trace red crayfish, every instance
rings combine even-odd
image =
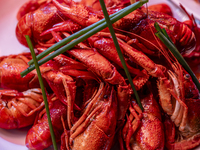
[[[193,21],[182,23],[173,18],[169,7],[164,13],[157,9],[163,5],[156,5],[146,8],[142,6],[113,24],[118,42],[135,87],[141,100],[142,110],[136,102],[136,97],[129,83],[111,36],[107,29],[97,33],[64,53],[54,58],[50,61],[40,66],[41,73],[44,80],[53,128],[57,142],[61,145],[60,150],[83,149],[92,149],[96,150],[113,149],[117,148],[122,150],[141,149],[191,149],[200,145],[199,92],[192,80],[190,76],[163,44],[156,38],[154,34],[156,30],[153,25],[156,21],[163,28],[165,28],[170,37],[184,57],[194,56],[198,58],[196,49],[194,55],[186,55],[194,47],[198,48],[198,41],[199,34],[192,32],[198,28]],[[32,125],[26,137],[26,147],[33,149],[44,149],[52,145],[51,137],[44,105],[39,87],[36,71],[32,71],[26,76],[22,78],[19,73],[28,67],[27,62],[32,59],[30,53],[23,53],[18,55],[4,56],[0,57],[0,87],[5,89],[0,90],[0,104],[1,108],[0,112],[1,116],[0,123],[0,128],[13,129]],[[69,0],[36,0],[28,2],[19,9],[18,16],[19,21],[16,27],[16,36],[20,43],[27,46],[24,35],[29,35],[38,54],[62,39],[104,18],[103,14],[97,1],[88,1],[76,2]],[[117,0],[109,0],[105,1],[109,15],[121,9],[130,4],[129,0],[121,3]],[[193,31],[189,28],[194,27]]]

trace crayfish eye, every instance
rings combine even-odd
[[[104,95],[104,99],[107,99],[108,97],[108,95]]]
[[[184,77],[186,80],[190,78],[190,75],[188,74],[187,73]]]

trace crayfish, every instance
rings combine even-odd
[[[44,83],[47,96],[52,124],[56,139],[60,145],[60,150],[92,149],[96,150],[113,149],[129,150],[138,149],[192,149],[200,145],[200,98],[199,92],[191,77],[161,41],[154,35],[156,31],[154,25],[155,21],[165,30],[181,54],[187,59],[199,57],[198,44],[199,33],[193,32],[197,30],[196,24],[192,21],[181,22],[172,17],[172,12],[166,4],[148,7],[142,6],[113,24],[117,39],[134,86],[141,100],[142,109],[137,103],[135,96],[122,65],[110,33],[107,28],[95,34],[69,50],[40,66],[41,73]],[[19,54],[0,57],[0,88],[0,112],[0,128],[9,129],[16,129],[32,125],[29,130],[26,137],[26,146],[31,149],[45,149],[52,145],[51,136],[38,79],[36,71],[32,71],[24,77],[20,77],[20,73],[27,68],[27,63],[33,58],[29,52]],[[17,15],[18,21],[16,28],[16,37],[21,44],[27,46],[25,35],[29,35],[37,54],[41,53],[56,43],[76,32],[104,18],[98,1],[87,1],[75,2],[71,0],[30,0],[21,7]],[[130,4],[130,1],[105,0],[108,13],[112,14]],[[159,8],[166,8],[165,10]]]

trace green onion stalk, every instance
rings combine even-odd
[[[114,43],[120,59],[126,74],[128,79],[133,91],[134,91],[135,96],[139,106],[141,109],[142,111],[143,109],[143,108],[137,92],[137,90],[136,90],[131,77],[126,64],[122,53],[118,42],[113,28],[112,25],[111,21],[107,12],[105,4],[103,0],[99,0],[103,11],[106,22],[112,37]]]
[[[74,39],[77,35],[76,34],[76,33],[70,36],[63,40],[61,40],[65,42],[64,43],[68,42],[67,38],[69,38],[71,42],[69,44],[65,45],[61,42],[58,42],[57,45],[49,48],[47,53],[44,54],[46,55],[40,55],[40,58],[36,58],[39,59],[43,57],[46,57],[42,59],[38,62],[38,65],[41,65],[52,59],[60,54],[61,54],[68,50],[72,48],[79,43],[85,40],[91,36],[102,30],[107,27],[107,26],[106,22],[104,22],[93,28],[92,29],[90,25],[85,32],[83,31],[80,33],[83,34],[83,35],[74,40]],[[113,23],[122,18],[136,9],[140,7],[145,3],[149,1],[147,0],[141,0],[123,9],[124,10],[119,12],[121,13],[114,14],[112,18],[110,19],[111,21],[111,23]],[[22,72],[21,73],[22,78],[24,76],[30,72],[35,69],[35,65],[32,65],[27,68],[27,69]],[[52,53],[52,47],[53,49],[53,50],[58,49],[54,52]],[[90,30],[88,29],[90,26]],[[74,36],[75,35],[76,35],[75,37]],[[49,54],[50,53],[52,54]],[[46,56],[47,55],[49,56]],[[31,65],[31,62],[30,63]]]
[[[53,129],[51,120],[50,115],[48,104],[47,98],[43,82],[41,74],[38,63],[36,57],[33,46],[30,39],[28,35],[25,36],[26,39],[31,52],[32,57],[34,62],[38,77],[40,85],[42,92],[43,98],[45,105],[46,112],[48,120],[49,127],[51,135],[53,145],[54,149],[55,150],[57,150],[57,146],[55,137]]]
[[[174,44],[168,35],[165,29],[161,29],[157,22],[154,25],[157,31],[158,32],[154,34],[165,44],[165,45],[172,53],[178,61],[183,67],[190,75],[197,88],[199,91],[200,93],[200,84],[197,78],[190,67],[189,66],[188,64],[183,57],[179,52]]]

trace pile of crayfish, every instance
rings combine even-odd
[[[137,101],[126,75],[109,31],[107,28],[97,33],[71,49],[40,66],[42,77],[44,81],[54,133],[61,150],[81,149],[96,150],[113,149],[128,150],[135,149],[139,150],[168,149],[192,149],[200,145],[200,96],[199,91],[188,73],[160,40],[154,35],[156,31],[154,24],[156,22],[165,29],[169,36],[185,59],[193,62],[198,67],[200,54],[200,31],[193,17],[188,14],[190,20],[181,23],[175,19],[169,7],[165,3],[148,7],[142,6],[113,24],[114,30],[133,82],[140,98],[142,107],[138,105]],[[28,62],[33,58],[29,52],[19,54],[0,57],[0,88],[0,112],[0,128],[9,129],[16,129],[31,126],[26,137],[26,146],[31,149],[45,149],[52,145],[52,141],[42,95],[35,69],[24,77],[19,76],[21,72],[28,68]],[[104,18],[100,5],[98,1],[86,1],[76,2],[69,0],[30,0],[21,7],[17,15],[18,23],[16,27],[16,36],[20,43],[27,46],[25,35],[29,35],[33,43],[36,53],[39,54],[56,43],[76,32]],[[130,1],[105,0],[108,13],[111,14],[129,5]]]

